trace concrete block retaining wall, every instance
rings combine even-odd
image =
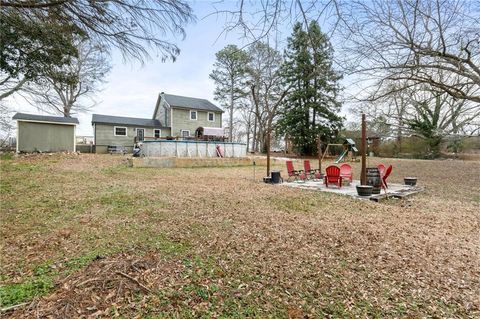
[[[182,168],[205,167],[229,167],[248,166],[252,166],[255,160],[256,165],[262,167],[266,165],[266,158],[260,158],[242,157],[234,158],[202,158],[158,157],[141,157],[139,158],[131,158],[132,162],[131,165],[135,167],[145,167],[168,168],[172,168],[177,167]],[[284,163],[284,159],[272,159],[272,169],[274,165],[283,168]]]
[[[133,158],[133,167],[145,167],[168,168],[172,168],[177,167],[181,168],[204,167],[222,167],[245,166],[252,165],[251,159],[247,158],[190,158],[168,157],[145,157],[141,158]]]

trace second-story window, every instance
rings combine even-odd
[[[197,111],[195,111],[191,110],[190,113],[190,120],[197,120]]]
[[[215,121],[215,114],[212,112],[208,112],[208,121],[213,122]]]

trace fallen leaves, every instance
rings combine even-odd
[[[96,259],[76,268],[71,274],[58,277],[54,291],[6,314],[11,317],[29,317],[37,313],[47,317],[138,317],[161,314],[170,317],[287,317],[291,318],[338,317],[480,317],[480,215],[476,198],[480,184],[479,162],[383,160],[394,163],[392,182],[402,182],[403,176],[414,175],[428,191],[405,201],[388,201],[384,203],[360,202],[336,195],[287,188],[252,182],[251,168],[161,169],[127,169],[121,157],[91,155],[20,158],[15,169],[6,169],[1,180],[10,184],[9,192],[2,194],[3,257],[2,270],[7,282],[21,282],[32,275],[34,267],[51,260],[60,272],[70,260],[93,251],[106,251],[105,258]]]

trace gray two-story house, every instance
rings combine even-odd
[[[151,119],[114,116],[93,114],[92,121],[94,136],[95,151],[98,153],[106,153],[109,146],[123,146],[128,152],[132,151],[135,141],[142,141],[146,139],[179,138],[188,138],[194,136],[196,130],[200,127],[204,127],[221,128],[223,111],[208,100],[162,93],[161,92],[158,97],[153,115]]]

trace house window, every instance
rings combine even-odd
[[[213,122],[215,122],[215,114],[212,112],[208,112],[208,121]]]
[[[181,135],[183,138],[188,137],[190,137],[190,131],[188,130],[181,130]]]
[[[115,126],[114,129],[114,135],[117,136],[127,136],[127,127],[119,127]]]
[[[190,113],[190,120],[197,120],[197,111],[195,111],[191,110]]]
[[[154,129],[154,137],[157,138],[161,137],[161,130],[159,129]]]

